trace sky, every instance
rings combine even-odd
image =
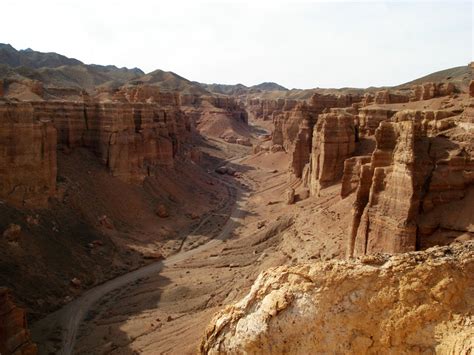
[[[473,60],[473,21],[474,13],[472,1],[374,1],[364,2],[342,1],[248,1],[112,0],[85,0],[77,1],[53,0],[2,0],[2,27],[0,43],[9,43],[17,49],[31,48],[43,52],[56,52],[89,63],[136,67],[148,72],[158,69],[174,72],[190,80],[209,83],[254,85],[266,81],[273,81],[289,88],[340,87],[359,87],[397,85],[436,71],[466,64]]]

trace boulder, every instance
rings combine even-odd
[[[295,190],[293,188],[289,188],[286,192],[286,193],[285,203],[288,205],[294,204],[295,202]]]
[[[22,229],[20,225],[12,223],[4,230],[3,235],[4,238],[9,241],[14,241],[18,240],[18,239],[21,234]]]
[[[157,206],[156,213],[160,218],[165,218],[169,217],[169,213],[165,205],[161,204]]]

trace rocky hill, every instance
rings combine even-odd
[[[117,86],[123,84],[128,81],[144,75],[143,71],[137,68],[130,69],[126,68],[121,68],[111,65],[88,65],[76,59],[66,57],[56,53],[45,53],[34,51],[30,49],[18,51],[8,44],[0,44],[0,80],[7,82],[13,81],[19,83],[27,83],[33,81],[38,81],[44,86],[48,87],[81,89],[92,91],[96,86],[105,85],[113,85]]]

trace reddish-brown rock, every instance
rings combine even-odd
[[[357,118],[357,126],[361,137],[373,135],[378,127],[380,122],[389,120],[395,113],[396,111],[388,109],[382,108],[360,108]]]
[[[319,115],[318,120],[313,131],[311,158],[309,176],[309,186],[311,195],[318,195],[320,190],[341,178],[344,167],[344,161],[351,156],[355,149],[355,138],[354,117],[350,114],[339,112],[333,112]]]
[[[314,119],[315,115],[310,112],[305,104],[300,104],[293,114],[293,122],[300,121],[298,133],[291,148],[290,155],[291,153],[291,163],[290,170],[293,176],[297,178],[302,178],[304,166],[309,163],[311,150],[312,138],[312,132],[314,124]]]
[[[57,169],[56,158],[56,131],[50,119],[38,119],[34,114],[34,107],[29,103],[7,102],[1,101],[0,106],[0,198],[19,206],[25,206],[33,208],[47,207],[48,199],[55,194]]]
[[[354,159],[346,162],[346,170],[341,193],[344,197],[357,185],[355,202],[353,209],[353,220],[348,245],[349,255],[358,255],[379,252],[395,253],[415,250],[417,245],[430,245],[430,237],[439,229],[445,231],[450,229],[460,233],[473,231],[469,219],[469,205],[474,202],[474,193],[470,193],[474,178],[474,165],[472,157],[467,151],[449,138],[446,134],[439,135],[429,127],[436,127],[436,117],[444,117],[450,113],[434,111],[417,111],[405,110],[393,116],[391,121],[381,122],[375,134],[377,147],[368,163],[366,158]],[[443,213],[449,204],[453,204],[453,210],[458,210],[455,217],[452,213]],[[359,171],[359,178],[353,177]]]
[[[25,355],[34,355],[38,353],[36,345],[31,340],[30,333],[27,327],[26,314],[24,310],[15,305],[11,291],[5,288],[0,288],[0,354]]]
[[[388,90],[383,90],[375,93],[375,97],[374,98],[375,104],[389,104],[404,103],[409,101],[409,97],[410,96],[399,93],[395,93]]]
[[[161,218],[165,218],[169,217],[169,213],[166,207],[162,204],[159,204],[156,210],[156,214]]]
[[[436,83],[432,82],[428,82],[420,85],[415,86],[413,89],[413,93],[411,99],[411,101],[429,100],[430,99],[441,96],[445,96],[450,95],[455,92],[455,87],[453,83],[447,82],[440,82]]]
[[[357,156],[349,158],[344,161],[344,167],[342,179],[341,192],[341,197],[344,198],[356,190],[360,183],[361,174],[362,166],[370,162],[372,156]]]

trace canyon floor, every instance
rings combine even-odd
[[[325,190],[320,198],[302,200],[293,205],[286,205],[285,193],[288,188],[288,155],[284,152],[262,152],[255,155],[248,155],[248,151],[236,151],[236,146],[216,139],[211,142],[219,158],[229,162],[237,172],[236,177],[225,175],[220,176],[220,184],[230,191],[227,202],[222,209],[207,218],[186,238],[181,250],[163,260],[111,280],[90,290],[66,307],[35,324],[32,329],[34,338],[39,345],[40,353],[55,353],[61,349],[66,353],[72,352],[82,354],[195,353],[201,337],[213,314],[223,306],[239,299],[247,292],[260,272],[270,267],[285,264],[290,265],[301,261],[327,259],[343,255],[346,231],[342,226],[350,223],[338,223],[352,202],[350,198],[341,201],[339,194],[340,184],[335,185]],[[320,217],[316,235],[311,216],[315,214]],[[220,232],[210,241],[209,228]],[[205,232],[201,231],[203,224],[207,227]],[[222,225],[223,216],[227,221]]]

